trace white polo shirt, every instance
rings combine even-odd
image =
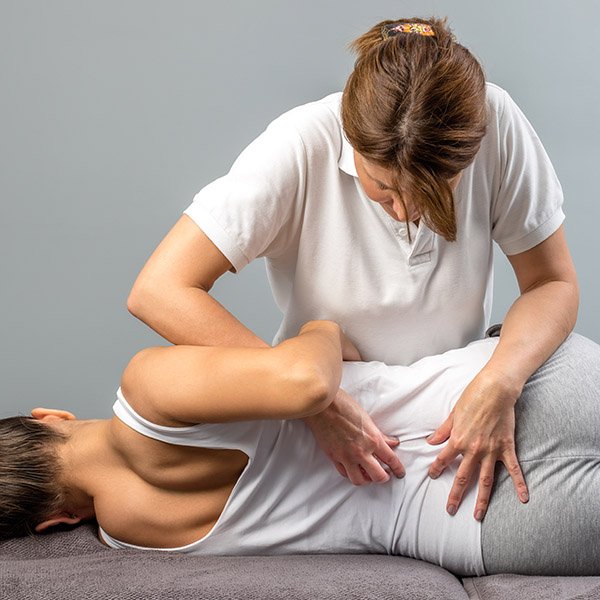
[[[413,243],[409,245],[405,224],[390,217],[381,206],[367,197],[358,179],[353,158],[353,150],[343,134],[340,115],[341,92],[295,108],[278,117],[238,156],[229,173],[204,187],[184,212],[195,221],[238,271],[257,257],[266,257],[267,275],[283,319],[273,343],[294,336],[303,323],[312,319],[331,319],[341,324],[366,361],[378,360],[390,364],[409,364],[423,357],[461,347],[482,336],[489,323],[492,302],[493,240],[509,255],[523,252],[546,240],[564,221],[562,189],[552,165],[534,129],[506,91],[491,82],[486,84],[489,127],[474,161],[466,168],[454,194],[458,230],[457,241],[451,242],[432,232],[422,220],[417,228],[412,222]]]

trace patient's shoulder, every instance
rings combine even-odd
[[[155,408],[156,402],[155,393],[157,389],[156,383],[151,377],[156,371],[156,364],[152,362],[158,357],[164,356],[166,347],[146,347],[134,355],[124,370],[121,379],[118,396],[120,392],[123,401],[140,417],[158,426],[176,427],[189,426],[191,423],[186,423],[167,417]]]

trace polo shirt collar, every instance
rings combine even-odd
[[[354,177],[358,177],[354,160],[354,152],[353,148],[346,137],[343,129],[341,115],[341,99],[342,95],[340,92],[338,97],[336,99],[336,105],[334,111],[336,115],[340,133],[341,141],[341,149],[338,164],[340,170]]]
[[[338,165],[341,170],[354,177],[358,177],[354,160],[354,151],[344,134],[343,130],[340,125],[340,129],[342,141],[342,145]]]

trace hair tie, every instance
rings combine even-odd
[[[387,24],[382,27],[382,39],[386,39],[389,37],[394,36],[400,33],[414,33],[425,36],[434,36],[436,35],[432,27],[428,24],[416,23],[393,23],[391,24]]]

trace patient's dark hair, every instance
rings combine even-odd
[[[58,483],[60,468],[56,454],[57,446],[68,439],[68,435],[62,433],[33,418],[18,416],[0,420],[0,540],[27,535],[33,535],[35,526],[44,521],[48,516],[61,509],[64,503],[63,493]]]

